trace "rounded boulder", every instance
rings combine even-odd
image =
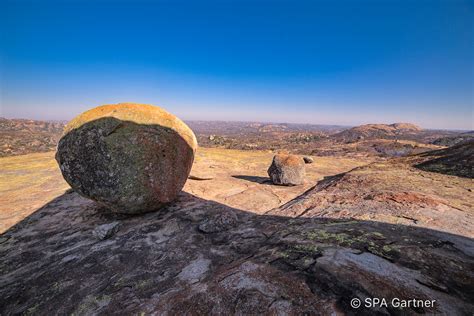
[[[103,105],[82,113],[66,125],[64,133],[58,144],[56,158],[64,178],[76,192],[101,204],[115,212],[133,214],[155,210],[174,200],[182,189],[191,170],[197,145],[196,137],[190,128],[177,117],[158,107],[150,105],[129,103]]]
[[[274,156],[272,163],[268,170],[268,174],[274,184],[291,186],[292,185],[299,185],[304,183],[305,173],[305,161],[300,157],[295,155],[279,154]]]

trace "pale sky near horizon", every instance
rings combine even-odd
[[[185,120],[221,120],[353,125],[372,123],[410,122],[428,128],[474,130],[474,2],[458,0],[448,1],[354,1],[123,1],[101,0],[43,1],[3,0],[0,5],[0,117],[67,120],[96,105],[123,102],[133,102],[159,105]]]

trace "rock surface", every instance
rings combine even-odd
[[[197,144],[194,134],[181,120],[158,107],[140,104],[123,103],[114,105],[104,105],[85,112],[72,120],[65,128],[65,133],[59,142],[56,158],[65,179],[78,193],[95,201],[118,213],[140,213],[155,210],[174,200],[184,185],[191,169]]]
[[[296,217],[339,218],[376,221],[430,228],[464,236],[474,239],[474,195],[470,192],[474,191],[474,180],[467,177],[461,177],[444,174],[444,169],[437,172],[428,172],[420,170],[418,166],[424,162],[430,163],[434,156],[422,154],[420,155],[375,162],[362,167],[358,167],[346,172],[327,177],[317,183],[313,188],[291,201],[266,213],[274,215]],[[450,161],[464,166],[463,170],[468,170],[469,163],[459,163],[467,157],[465,149],[462,153],[445,150],[439,152],[435,150],[435,159],[440,152],[445,154],[449,152]]]
[[[261,151],[246,151],[199,147],[196,153],[191,175],[197,175],[201,178],[210,176],[214,178],[204,181],[188,180],[182,190],[205,199],[214,200],[232,207],[253,212],[262,213],[286,203],[309,189],[318,181],[327,176],[343,172],[368,163],[373,160],[332,157],[315,157],[315,163],[306,166],[306,181],[304,185],[288,187],[270,185],[267,173],[268,163],[273,157],[272,153]],[[63,193],[70,187],[63,178],[54,158],[54,152],[49,152],[10,157],[0,158],[0,234],[45,204]]]
[[[304,183],[305,171],[305,161],[301,157],[294,155],[279,154],[274,156],[272,163],[268,170],[268,174],[270,178],[274,184],[283,185],[300,185]]]
[[[301,218],[290,218],[282,216],[263,216],[237,210],[212,201],[207,201],[183,192],[175,202],[156,212],[133,216],[101,212],[98,205],[74,192],[70,192],[57,198],[6,232],[0,245],[0,311],[1,315],[24,314],[64,314],[71,315],[114,314],[155,314],[159,315],[208,314],[242,315],[255,314],[323,315],[346,314],[394,314],[413,315],[421,313],[451,315],[468,315],[473,309],[474,296],[472,291],[474,243],[472,239],[423,228],[369,221]],[[392,306],[371,309],[363,307],[357,310],[351,308],[350,299],[367,297],[436,300],[434,307],[426,308],[412,307],[399,310]],[[116,234],[105,240],[97,240],[90,232],[95,226],[119,220],[121,227]],[[205,232],[198,228],[211,220],[216,228]],[[229,214],[229,218],[220,218],[224,214]]]
[[[99,239],[102,240],[106,239],[111,237],[118,231],[120,223],[117,221],[113,221],[115,222],[100,225],[93,230],[93,235]]]
[[[290,187],[269,185],[266,171],[272,153],[199,148],[193,171],[212,172],[214,179],[205,181],[188,181],[178,199],[156,212],[135,216],[105,212],[101,206],[70,191],[61,195],[66,186],[50,154],[38,154],[0,159],[0,227],[7,231],[0,237],[0,314],[70,315],[117,314],[287,314],[332,315],[348,314],[413,315],[420,314],[469,315],[473,308],[474,180],[420,169],[414,166],[437,157],[422,155],[374,162],[332,157],[314,157],[316,163],[306,166],[308,184]],[[392,306],[375,309],[350,307],[350,300],[355,297],[362,299],[368,297],[436,300],[435,307],[397,309]],[[97,239],[91,232],[102,225],[119,222],[121,228],[107,239]],[[273,208],[270,215],[258,215]],[[450,161],[459,160],[451,155]]]

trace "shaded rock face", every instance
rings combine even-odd
[[[77,117],[66,126],[64,135],[59,142],[56,157],[64,178],[74,190],[118,213],[140,213],[154,210],[174,200],[184,185],[191,169],[197,144],[193,133],[183,122],[160,108],[148,105],[132,104],[118,104],[101,106],[86,112]]]
[[[473,239],[428,229],[372,221],[298,218],[279,216],[260,216],[235,209],[182,192],[175,201],[157,212],[134,216],[101,212],[101,207],[71,191],[55,199],[7,231],[0,240],[0,314],[5,315],[72,315],[366,315],[472,315],[474,298]],[[410,307],[399,309],[391,305],[372,308],[353,309],[350,304],[352,298],[371,298],[436,300],[434,306],[428,308]],[[107,239],[99,239],[90,233],[94,228],[120,221],[120,229]]]
[[[272,163],[268,170],[268,174],[274,184],[283,185],[298,185],[303,184],[305,175],[305,161],[301,157],[294,155],[288,155],[280,154],[274,156]]]

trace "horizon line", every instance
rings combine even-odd
[[[465,132],[474,131],[474,129],[467,129],[445,128],[426,128],[417,124],[409,122],[405,122],[381,123],[368,123],[351,125],[337,124],[311,123],[303,123],[268,121],[256,121],[234,120],[213,120],[191,119],[182,119],[177,117],[184,122],[205,122],[234,123],[256,123],[271,124],[286,125],[290,124],[297,125],[322,126],[328,126],[350,128],[367,125],[382,125],[405,124],[411,124],[421,128],[423,130],[444,131]],[[26,118],[16,117],[0,116],[0,119],[17,120],[26,120],[44,122],[68,122],[73,119],[48,119]]]

